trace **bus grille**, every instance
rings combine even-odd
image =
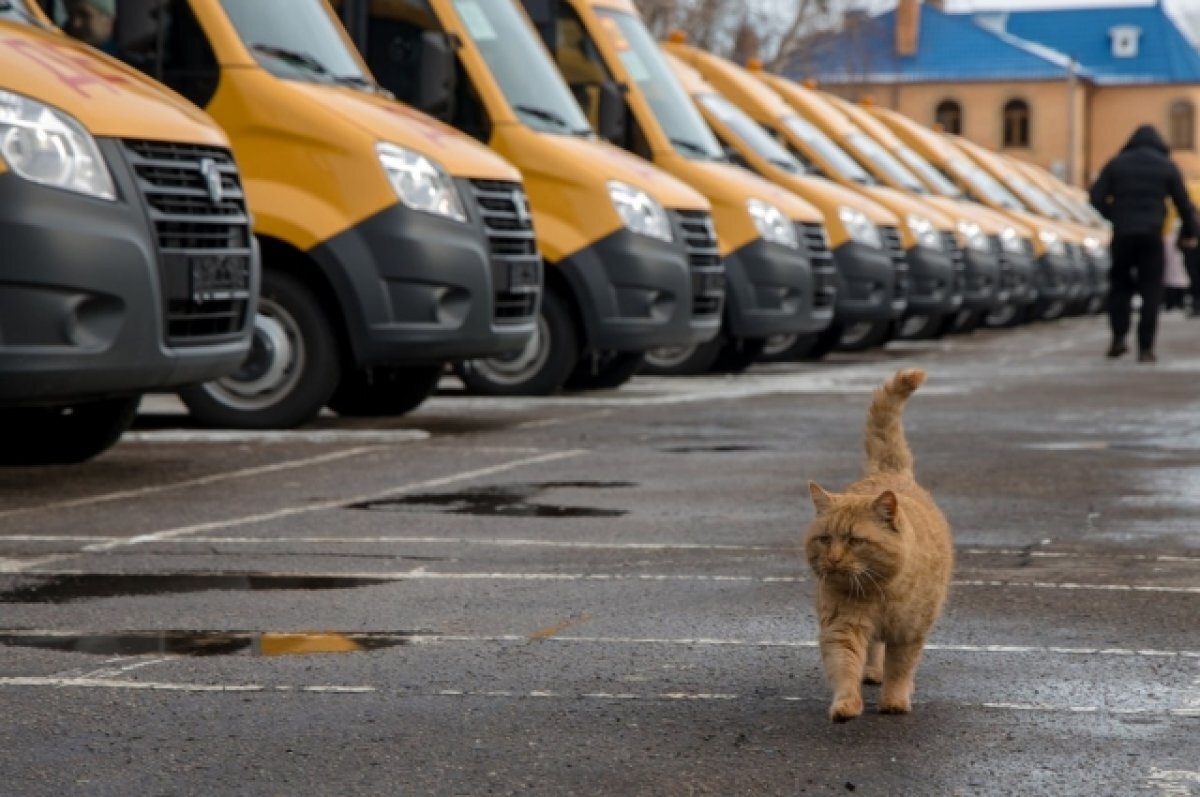
[[[818,222],[797,224],[807,252],[813,277],[814,307],[821,308],[832,307],[836,297],[836,269],[823,224]]]
[[[252,230],[238,170],[230,152],[222,148],[171,142],[125,140],[124,149],[156,233],[162,279],[162,299],[166,317],[166,343],[172,345],[199,345],[234,338],[245,328],[251,308]]]
[[[901,237],[898,228],[891,226],[879,226],[883,238],[884,246],[892,261],[895,272],[893,299],[898,300],[907,299],[909,291],[909,269]]]
[[[543,283],[542,262],[536,239],[526,194],[519,183],[490,180],[471,180],[471,186],[489,241],[495,289],[493,317],[497,324],[527,323],[536,313],[537,301]]]
[[[717,237],[709,212],[681,210],[676,212],[683,235],[693,286],[693,315],[710,317],[721,313],[724,297],[724,265],[719,252]]]

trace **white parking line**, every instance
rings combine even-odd
[[[169,444],[204,443],[317,443],[323,444],[352,442],[363,443],[396,443],[422,441],[431,438],[430,432],[417,429],[385,430],[350,429],[278,430],[211,430],[165,429],[127,432],[121,437],[121,443],[146,443]]]
[[[372,579],[386,581],[420,581],[631,582],[695,582],[785,584],[809,583],[811,579],[805,576],[762,576],[719,574],[569,572],[505,572],[501,571],[459,572],[431,571],[423,566],[408,571],[300,572],[256,571],[252,573],[220,571],[222,575],[252,575],[274,577],[334,578]],[[1130,584],[1086,584],[1082,583],[988,580],[956,580],[951,582],[953,587],[1018,588],[1075,591],[1138,592],[1172,594],[1200,594],[1200,587],[1182,587]],[[125,546],[173,539],[172,535],[186,534],[196,526],[114,541],[86,547],[83,551],[104,551]],[[103,572],[94,570],[57,568],[52,570],[22,570],[29,575],[46,576],[90,576],[137,577],[137,572]],[[205,529],[224,524],[247,523],[315,510],[323,505],[279,511],[249,518],[200,525]],[[157,577],[204,574],[203,570],[183,573],[154,572]],[[406,486],[405,490],[421,489],[427,482]],[[464,479],[482,474],[478,471],[458,476]],[[341,506],[341,500],[331,505]],[[368,498],[346,500],[375,500]]]
[[[32,687],[97,689],[169,692],[236,693],[295,691],[343,695],[385,694],[404,699],[443,698],[461,698],[559,700],[573,701],[584,700],[612,701],[677,702],[781,701],[791,703],[825,703],[822,697],[788,695],[769,697],[745,696],[733,693],[713,692],[664,692],[656,693],[570,692],[555,690],[492,690],[444,689],[428,693],[412,690],[384,688],[367,685],[309,685],[215,684],[48,677],[2,677],[0,687]],[[956,708],[1026,712],[1193,717],[1200,716],[1200,710],[1192,711],[1151,707],[1117,708],[1095,705],[1031,704],[996,702],[967,703],[955,702],[950,704]],[[927,701],[926,705],[937,706],[937,701]]]
[[[255,545],[280,543],[295,544],[419,544],[475,545],[497,547],[538,547],[574,550],[709,551],[779,551],[779,546],[755,545],[648,542],[604,542],[549,540],[509,538],[414,536],[332,537],[315,536],[292,536],[288,537],[192,537],[177,541],[184,544],[212,544]],[[0,536],[0,541],[14,538]]]
[[[113,492],[44,504],[17,508],[0,511],[0,519],[41,511],[54,511],[93,505],[121,500],[143,498],[149,495],[207,485],[230,480],[250,478],[263,475],[333,462],[380,450],[381,446],[369,446],[322,454],[317,456],[287,460],[267,465],[226,472],[169,483]]]
[[[264,513],[174,528],[152,533],[86,546],[84,552],[100,552],[122,547],[176,538],[196,533],[270,521],[320,511],[341,508],[348,504],[375,501],[419,490],[429,489],[496,474],[523,467],[557,461],[581,455],[585,451],[576,449],[523,458],[491,466],[462,472],[448,476],[403,485],[374,493],[343,497],[332,500],[289,507]]]
[[[1195,794],[1200,793],[1200,772],[1187,770],[1164,770],[1154,767],[1146,778],[1147,786],[1156,790],[1158,794],[1164,797],[1188,797]]]

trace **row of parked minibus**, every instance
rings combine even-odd
[[[11,465],[81,461],[107,448],[130,425],[143,392],[176,391],[200,424],[239,428],[287,428],[310,421],[325,407],[347,416],[399,415],[420,405],[450,364],[472,393],[527,395],[616,387],[637,373],[740,372],[755,361],[817,359],[833,351],[1098,310],[1107,288],[1106,226],[1080,193],[1045,172],[916,124],[907,118],[723,60],[678,40],[655,42],[630,0],[0,0],[0,460]]]

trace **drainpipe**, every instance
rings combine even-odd
[[[1077,101],[1078,77],[1076,60],[1072,58],[1068,65],[1068,101],[1066,174],[1068,185],[1078,185],[1077,178],[1078,169],[1076,143],[1077,133]]]

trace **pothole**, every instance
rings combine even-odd
[[[531,499],[549,491],[565,489],[584,490],[608,490],[635,487],[635,483],[623,481],[564,481],[509,485],[501,485],[441,494],[417,494],[394,499],[377,500],[351,504],[349,508],[382,511],[411,512],[437,512],[449,514],[491,517],[573,518],[606,518],[627,515],[629,510],[542,503],[533,503]]]
[[[132,656],[156,654],[187,656],[224,656],[233,655],[259,657],[318,654],[367,652],[410,644],[414,637],[429,635],[420,632],[347,633],[326,631],[314,632],[166,631],[125,632],[115,633],[75,633],[35,632],[0,632],[0,644],[11,647],[20,647],[111,656]]]
[[[80,574],[39,576],[30,574],[19,575],[16,584],[0,592],[0,602],[19,603],[61,603],[106,597],[181,594],[220,590],[241,591],[301,590],[305,591],[349,589],[395,583],[395,579],[354,576],[202,573],[167,574],[159,573],[126,573],[122,574]]]

